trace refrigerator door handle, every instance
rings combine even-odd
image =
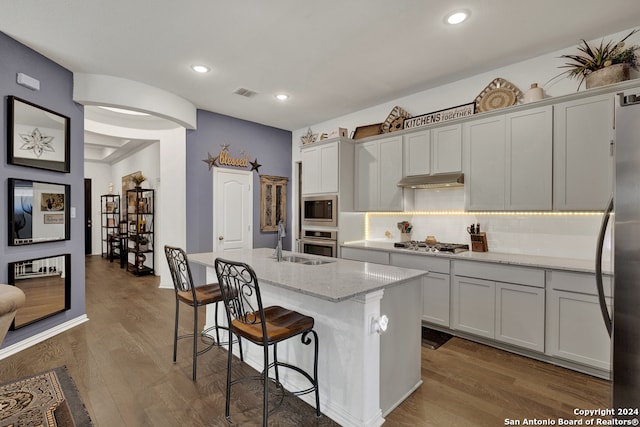
[[[604,322],[610,338],[612,334],[612,320],[606,305],[603,282],[602,263],[602,255],[606,230],[610,215],[613,211],[614,207],[614,201],[612,196],[604,213],[597,243],[597,247],[595,260],[596,282],[600,307]]]

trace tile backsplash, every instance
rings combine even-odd
[[[401,221],[409,221],[413,224],[412,239],[423,241],[429,234],[441,242],[458,243],[470,243],[466,227],[473,223],[480,223],[481,231],[487,232],[489,251],[583,259],[593,259],[596,251],[596,241],[603,215],[574,215],[500,214],[464,212],[464,189],[447,189],[445,190],[415,190],[414,195],[414,213],[386,214],[382,215],[373,213],[368,215],[367,239],[373,240],[399,241],[400,237],[396,224]],[[605,257],[610,257],[611,235],[608,229],[605,241]]]

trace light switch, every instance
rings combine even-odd
[[[76,218],[76,207],[71,206],[73,207],[70,208],[70,217],[72,218]]]

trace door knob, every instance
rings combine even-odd
[[[219,241],[222,241],[224,238],[221,234],[218,238]]]

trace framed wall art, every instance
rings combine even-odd
[[[11,326],[11,330],[15,330],[69,309],[71,304],[70,281],[70,254],[65,254],[48,257],[31,259],[8,263],[8,283],[19,288],[25,293],[26,299],[25,305],[18,309],[14,320]]]
[[[278,221],[282,219],[286,225],[286,193],[288,178],[284,177],[264,175],[260,175],[261,190],[260,205],[260,232],[270,232],[277,231],[277,227]]]
[[[69,173],[70,169],[70,118],[63,115],[13,96],[8,96],[8,121],[7,160],[9,164]]]
[[[10,178],[8,182],[9,230],[9,246],[16,246],[63,240],[69,240],[70,230],[69,212],[70,208],[70,185],[60,184]]]

